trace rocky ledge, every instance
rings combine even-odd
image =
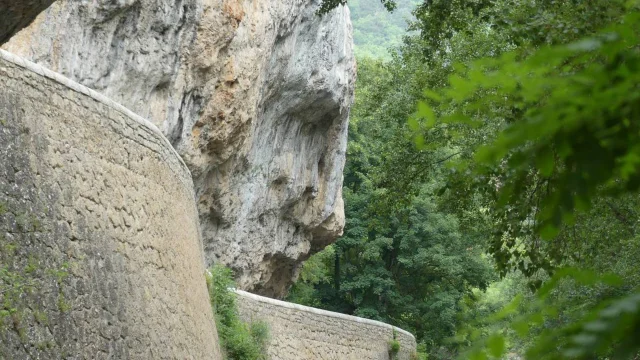
[[[7,43],[3,48],[47,67],[106,95],[157,125],[184,159],[193,176],[207,262],[224,262],[236,271],[240,288],[271,296],[281,296],[296,276],[301,262],[311,254],[329,244],[342,233],[344,219],[341,189],[349,111],[353,99],[355,65],[348,8],[341,7],[322,17],[316,15],[320,0],[95,0],[91,1],[59,0]]]

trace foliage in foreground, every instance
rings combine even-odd
[[[592,254],[577,265],[595,267],[596,271],[579,270],[561,265],[577,261],[576,250],[594,243],[573,242],[575,230],[588,226],[579,219],[600,203],[608,203],[619,222],[617,227],[630,232],[606,232],[604,240],[610,247],[621,248],[628,238],[634,245],[631,250],[637,252],[638,242],[635,236],[635,221],[628,223],[617,199],[630,195],[635,202],[640,186],[640,128],[640,12],[635,2],[628,2],[626,11],[602,31],[567,45],[542,46],[527,53],[516,51],[457,65],[443,90],[424,92],[428,100],[419,103],[417,116],[411,119],[410,125],[418,134],[417,143],[422,145],[429,131],[446,131],[459,135],[497,123],[497,130],[486,145],[473,149],[473,158],[456,162],[455,168],[471,175],[472,188],[479,189],[491,199],[489,203],[496,227],[490,248],[502,275],[516,268],[534,279],[543,270],[552,277],[543,284],[542,278],[532,282],[536,295],[509,325],[521,338],[536,337],[526,348],[526,357],[533,359],[588,359],[602,357],[626,359],[635,356],[640,349],[640,292],[633,278],[620,278],[602,273],[597,267],[599,258],[607,258],[608,254]],[[568,280],[594,290],[600,282],[609,289],[607,295],[590,304],[586,302],[581,312],[567,321],[559,310],[566,310],[549,301],[553,292],[560,292]],[[480,359],[503,356],[506,350],[504,330],[495,333],[466,355]],[[519,306],[516,302],[505,308],[501,317],[515,313]],[[621,291],[614,291],[615,285],[627,287]]]
[[[306,288],[299,283],[293,289],[310,301],[331,307],[337,301],[324,289],[355,280],[358,288],[339,286],[347,304],[364,304],[385,294],[384,287],[393,289],[393,282],[383,282],[378,266],[361,266],[374,248],[393,249],[388,239],[403,237],[399,234],[379,236],[386,225],[405,221],[416,199],[426,199],[436,206],[428,213],[443,215],[456,223],[456,232],[435,230],[446,240],[454,233],[488,252],[503,279],[490,285],[487,292],[471,287],[455,302],[438,302],[450,325],[443,334],[424,333],[419,340],[431,358],[450,359],[460,354],[480,358],[508,356],[539,358],[630,358],[637,351],[640,269],[638,170],[638,23],[632,2],[620,0],[428,0],[419,7],[414,28],[420,35],[407,37],[401,50],[390,63],[373,65],[360,59],[358,86],[345,177],[347,217],[346,237],[359,234],[348,258],[337,244],[311,261],[312,275],[307,274]],[[425,298],[416,297],[403,307],[421,307],[449,294],[438,289]],[[430,90],[409,124],[410,132],[403,126],[425,89]],[[363,316],[385,314],[385,301],[369,306]],[[421,233],[414,243],[427,247],[432,238]],[[428,324],[439,329],[442,318],[429,315]],[[400,319],[409,324],[415,313],[404,312]],[[411,135],[418,141],[418,150],[407,139]],[[422,258],[417,264],[426,267],[433,263]],[[371,283],[374,293],[359,292]],[[446,278],[436,273],[430,284]],[[350,305],[337,311],[357,311]]]
[[[220,265],[214,265],[207,275],[207,284],[209,289],[211,302],[214,312],[220,342],[225,358],[231,360],[267,360],[266,347],[269,336],[269,329],[267,323],[259,321],[248,324],[240,320],[236,303],[236,294],[231,290],[234,286],[232,270]]]

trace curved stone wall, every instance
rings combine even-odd
[[[389,360],[389,341],[395,336],[400,345],[400,352],[393,358],[399,360],[409,360],[416,351],[416,342],[414,336],[405,330],[380,322],[276,300],[237,290],[237,301],[241,318],[246,322],[263,321],[269,324],[271,336],[267,354],[273,359],[284,360]]]
[[[104,97],[59,75],[0,50],[0,345],[0,359],[221,359],[205,281],[203,256],[191,177],[185,165],[162,134],[150,123]]]

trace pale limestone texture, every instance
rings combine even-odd
[[[236,270],[239,287],[274,296],[282,295],[309,254],[322,248],[342,233],[344,218],[341,191],[349,110],[353,97],[355,66],[348,8],[341,7],[322,17],[315,15],[321,0],[59,0],[6,45],[6,49],[44,65],[110,97],[156,124],[182,156],[193,175],[207,262],[222,262]]]
[[[416,351],[416,342],[414,336],[403,330],[381,322],[327,311],[271,299],[241,291],[236,291],[238,308],[242,319],[247,322],[264,321],[270,326],[270,340],[268,346],[268,354],[272,359],[285,360],[390,360],[389,341],[394,337],[394,328],[396,339],[400,344],[400,351],[393,359],[400,360],[409,360]]]
[[[0,189],[0,297],[0,302],[15,311],[9,315],[0,312],[0,359],[221,359],[204,276],[205,271],[191,177],[187,168],[163,135],[150,123],[104,97],[59,75],[0,50]]]

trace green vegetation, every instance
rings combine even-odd
[[[640,155],[638,122],[640,115],[640,3],[634,0],[426,0],[415,9],[416,21],[398,50],[387,62],[360,57],[355,106],[352,112],[344,186],[346,225],[344,237],[306,262],[299,280],[289,292],[292,301],[388,322],[415,333],[419,344],[419,356],[434,359],[468,358],[587,359],[634,359],[640,350],[640,222]],[[343,1],[327,0],[325,10]],[[382,1],[390,9],[401,3]]]
[[[320,15],[324,14],[340,5],[344,5],[347,4],[347,0],[323,0],[321,7],[318,11],[319,16]],[[380,0],[382,5],[389,11],[393,11],[397,6],[396,1],[392,0]],[[351,4],[351,2],[348,3]]]
[[[368,0],[351,0],[349,4],[353,26],[353,37],[355,48],[355,53],[358,58],[368,57],[389,60],[391,59],[391,48],[395,48],[400,46],[409,24],[414,18],[411,12],[421,1],[419,0],[401,0],[397,1],[396,6],[392,13],[389,13],[381,3]]]
[[[37,287],[35,275],[36,268],[31,265],[21,268],[14,260],[19,249],[15,243],[7,240],[3,234],[0,235],[0,328],[10,323],[13,329],[17,331],[22,339],[24,336],[23,324],[22,318],[27,306],[23,299],[25,294],[32,294]]]
[[[391,359],[395,359],[396,355],[399,353],[400,349],[400,344],[398,340],[394,339],[389,341],[389,354]]]
[[[37,349],[41,356],[50,356],[56,346],[54,339],[49,335],[42,337],[50,325],[49,317],[52,313],[50,304],[57,306],[57,312],[67,312],[73,307],[64,296],[64,289],[69,275],[68,270],[69,264],[65,262],[58,266],[54,260],[44,261],[38,256],[39,252],[32,247],[32,234],[44,231],[44,225],[37,217],[30,213],[14,214],[9,206],[0,201],[0,216],[12,216],[15,220],[15,227],[19,233],[0,232],[0,342],[10,344],[20,343],[23,347]],[[7,352],[11,350],[10,346],[0,347],[0,358],[8,357]]]
[[[400,342],[397,340],[396,335],[396,331],[394,327],[392,334],[392,338],[389,342],[389,356],[391,360],[395,359],[400,350],[401,346]]]
[[[269,336],[269,329],[266,323],[259,321],[248,324],[240,320],[236,303],[236,294],[230,289],[234,287],[233,276],[231,270],[221,265],[215,265],[209,272],[207,280],[211,301],[215,316],[218,333],[225,359],[234,360],[267,360],[266,347]]]

